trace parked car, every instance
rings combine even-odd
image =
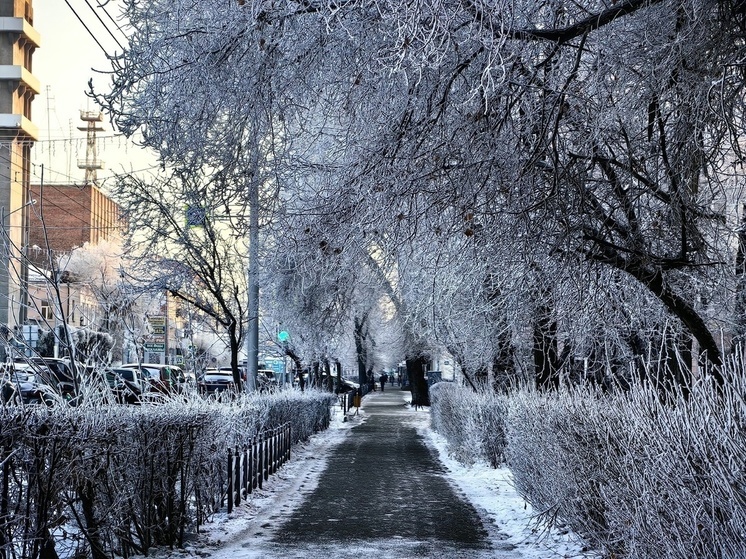
[[[37,377],[37,381],[50,387],[59,395],[68,400],[72,400],[77,396],[81,375],[85,369],[83,365],[79,363],[73,363],[69,358],[33,357],[26,362],[35,372]]]
[[[163,364],[156,364],[144,363],[140,364],[132,363],[122,365],[122,368],[131,368],[139,370],[142,374],[145,384],[146,391],[152,392],[171,393],[177,391],[177,380],[178,372],[171,366]]]
[[[276,377],[274,371],[270,369],[261,369],[257,371],[257,389],[260,391],[272,391],[276,390],[278,386],[278,382]]]
[[[340,383],[336,386],[335,391],[337,394],[351,392],[355,391],[359,388],[359,384],[352,381],[348,379],[342,378]]]
[[[237,389],[233,376],[232,370],[228,369],[222,369],[210,368],[205,370],[202,376],[198,379],[197,384],[199,393],[206,396],[224,393],[235,393]]]
[[[140,369],[128,367],[105,369],[105,376],[107,382],[115,396],[117,402],[129,404],[139,404],[143,393],[146,389],[144,380]]]
[[[4,367],[0,376],[2,387],[2,399],[3,403],[21,403],[25,404],[40,403],[51,403],[53,400],[53,392],[52,388],[45,384],[37,377],[38,371],[29,364],[25,363],[11,363],[8,367]],[[49,377],[52,373],[48,371],[46,376]]]

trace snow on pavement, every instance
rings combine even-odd
[[[276,529],[317,485],[320,475],[326,466],[326,456],[350,434],[352,428],[366,419],[364,405],[358,415],[343,423],[340,409],[336,407],[329,430],[313,436],[309,441],[294,446],[291,460],[264,484],[264,488],[253,493],[249,501],[242,503],[230,516],[223,511],[214,515],[210,522],[200,527],[200,534],[181,549],[156,551],[151,557],[175,559],[194,557],[209,557],[213,559],[250,559],[271,557],[265,544]],[[535,519],[532,509],[514,490],[510,471],[504,467],[493,469],[483,463],[468,468],[448,457],[445,440],[429,429],[429,410],[412,410],[411,423],[436,452],[447,469],[449,481],[468,498],[481,515],[484,523],[491,523],[499,529],[488,531],[501,539],[494,543],[495,549],[512,549],[510,556],[526,559],[598,559],[601,555],[584,550],[584,544],[567,531],[549,530]],[[336,553],[325,548],[323,557],[369,555],[386,558],[385,550],[358,542],[354,547],[342,543]],[[408,400],[409,394],[402,391],[402,398]],[[308,558],[318,556],[309,551]]]

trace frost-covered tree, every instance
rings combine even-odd
[[[233,217],[228,190],[218,177],[206,177],[196,172],[189,175],[173,171],[146,178],[125,175],[118,178],[116,196],[125,212],[128,224],[127,251],[133,257],[127,271],[128,280],[142,293],[167,293],[209,318],[201,323],[216,325],[216,333],[225,338],[231,355],[231,364],[237,384],[240,377],[238,364],[244,330],[243,322],[246,305],[245,241],[237,231],[241,228],[235,223],[241,216]]]
[[[89,331],[112,336],[111,347],[102,353],[112,350],[111,360],[121,360],[126,327],[135,317],[139,318],[142,312],[137,303],[137,298],[128,288],[122,275],[122,271],[127,265],[121,241],[102,241],[94,245],[85,245],[60,256],[57,268],[65,282],[87,288],[95,299],[95,304],[86,318]]]
[[[411,356],[421,355],[447,322],[459,339],[453,316],[428,321],[456,278],[464,278],[457,305],[486,323],[474,337],[480,358],[456,349],[481,366],[510,358],[511,344],[533,348],[519,353],[524,364],[532,353],[536,376],[554,384],[565,355],[576,350],[603,363],[615,355],[632,359],[672,319],[680,347],[694,339],[703,358],[717,366],[723,359],[714,334],[729,319],[725,305],[712,311],[698,301],[728,301],[722,290],[732,287],[730,204],[740,195],[733,165],[740,161],[741,69],[743,14],[737,5],[696,0],[686,2],[629,0],[612,6],[593,0],[572,6],[516,0],[498,5],[480,2],[411,4],[360,0],[345,3],[283,4],[257,1],[198,4],[179,2],[124,3],[133,34],[129,49],[114,63],[112,89],[99,99],[126,133],[143,132],[144,143],[159,150],[164,161],[190,171],[224,172],[227,191],[242,199],[253,180],[276,187],[280,210],[304,212],[329,225],[320,235],[305,223],[293,236],[300,259],[316,248],[356,246],[355,266],[364,266],[364,258],[380,255],[396,292]],[[433,266],[421,263],[423,252],[440,257],[441,289],[425,291]],[[610,337],[572,327],[570,319],[580,309],[589,322],[611,330]],[[469,272],[461,235],[473,239],[482,270]],[[432,237],[440,234],[452,237],[434,251]],[[594,297],[579,305],[574,285]],[[274,222],[294,227],[291,219]]]

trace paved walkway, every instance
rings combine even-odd
[[[395,387],[383,393],[378,392],[365,397],[365,421],[354,427],[345,440],[333,449],[317,485],[292,512],[279,510],[262,526],[266,531],[245,542],[242,547],[253,556],[285,558],[324,558],[365,556],[379,558],[449,558],[516,557],[507,549],[502,551],[491,548],[489,534],[475,508],[447,482],[443,466],[409,422],[415,412],[406,403],[402,391]]]

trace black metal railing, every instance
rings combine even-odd
[[[254,489],[261,489],[265,481],[290,459],[291,443],[291,425],[287,423],[277,428],[267,430],[254,437],[250,443],[242,448],[228,449],[228,482],[227,501],[228,513],[232,512],[234,506],[238,506],[242,499],[247,499]]]

